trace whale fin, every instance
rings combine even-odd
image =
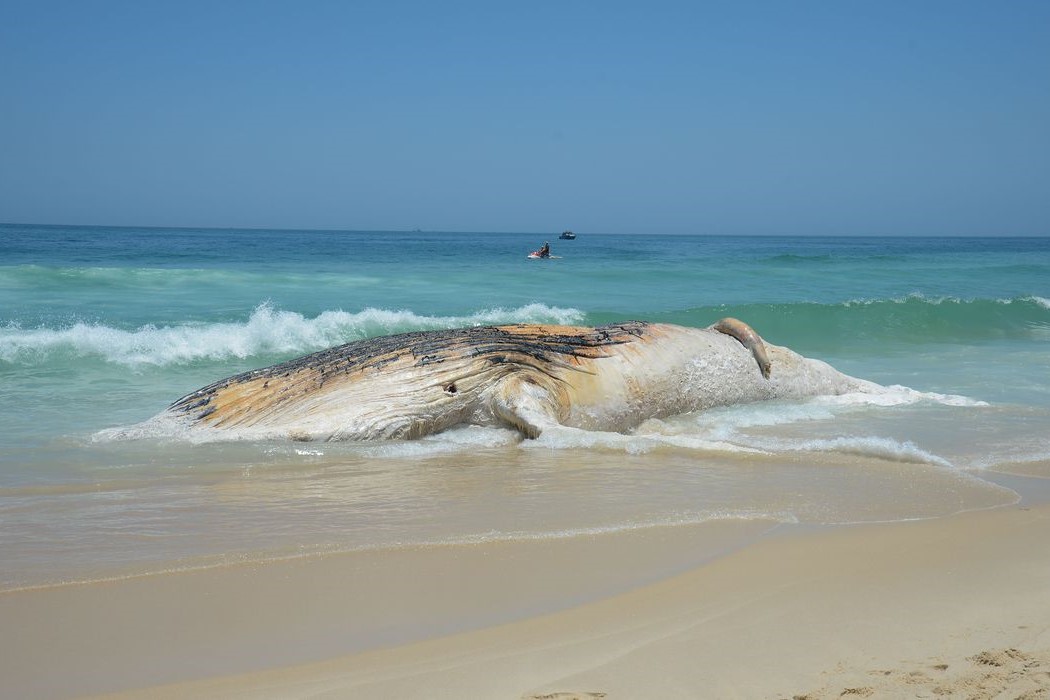
[[[512,426],[527,437],[533,439],[538,437],[545,428],[559,424],[555,409],[556,401],[549,391],[533,381],[519,377],[510,377],[500,382],[495,391],[491,406],[493,414],[502,421]]]
[[[771,371],[771,364],[768,358],[764,344],[761,338],[747,323],[734,318],[728,317],[722,319],[709,328],[733,337],[751,351],[760,369],[762,376],[769,379]]]

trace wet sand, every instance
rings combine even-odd
[[[118,580],[22,590],[0,594],[0,629],[15,631],[0,636],[0,697],[72,697],[287,666],[419,641],[533,617],[612,596],[677,574],[752,541],[775,526],[769,521],[736,521],[681,527],[661,527],[592,536],[364,551],[133,577]]]
[[[998,697],[1046,697],[1050,688],[1050,506],[1021,505],[927,521],[831,528],[781,528],[743,547],[737,546],[758,532],[693,533],[705,547],[724,546],[724,554],[656,582],[629,581],[622,572],[667,567],[666,552],[688,552],[689,537],[617,536],[558,543],[528,542],[516,551],[489,546],[387,553],[352,561],[333,557],[12,593],[0,595],[0,676],[10,697],[55,697],[121,691],[119,697],[646,698]]]

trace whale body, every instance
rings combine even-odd
[[[508,426],[533,439],[555,424],[588,430],[625,432],[647,420],[729,404],[875,390],[878,385],[845,375],[820,360],[806,358],[786,348],[766,343],[744,322],[725,318],[707,329],[634,321],[596,327],[520,324],[405,333],[353,342],[218,381],[178,399],[162,415],[195,430],[223,431],[232,437],[307,440],[415,439],[461,425]]]

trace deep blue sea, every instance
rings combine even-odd
[[[608,531],[696,524],[721,519],[832,523],[929,517],[1015,502],[1019,494],[995,474],[1050,477],[1050,238],[746,237],[581,234],[571,242],[555,234],[384,232],[124,228],[0,225],[0,561],[0,590],[322,552],[496,539],[572,537]],[[650,424],[629,435],[596,434],[571,442],[537,444],[496,429],[464,429],[416,442],[366,445],[258,443],[193,444],[172,440],[113,440],[114,430],[146,420],[181,396],[217,379],[349,341],[403,331],[518,322],[592,325],[632,319],[705,327],[726,315],[745,319],[767,340],[900,391],[894,401],[815,400],[734,407]],[[526,259],[546,238],[556,259]]]

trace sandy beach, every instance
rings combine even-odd
[[[449,552],[410,551],[365,559],[329,557],[7,593],[0,597],[0,669],[6,697],[70,697],[117,692],[116,697],[630,698],[1047,697],[1050,686],[1050,506],[1023,504],[934,520],[831,528],[780,528],[766,534],[727,529],[691,535],[725,551],[683,573],[584,603],[608,581],[631,588],[623,571],[666,566],[660,551],[682,552],[691,545],[683,534],[584,539],[559,545],[524,543],[515,552],[486,545]]]

